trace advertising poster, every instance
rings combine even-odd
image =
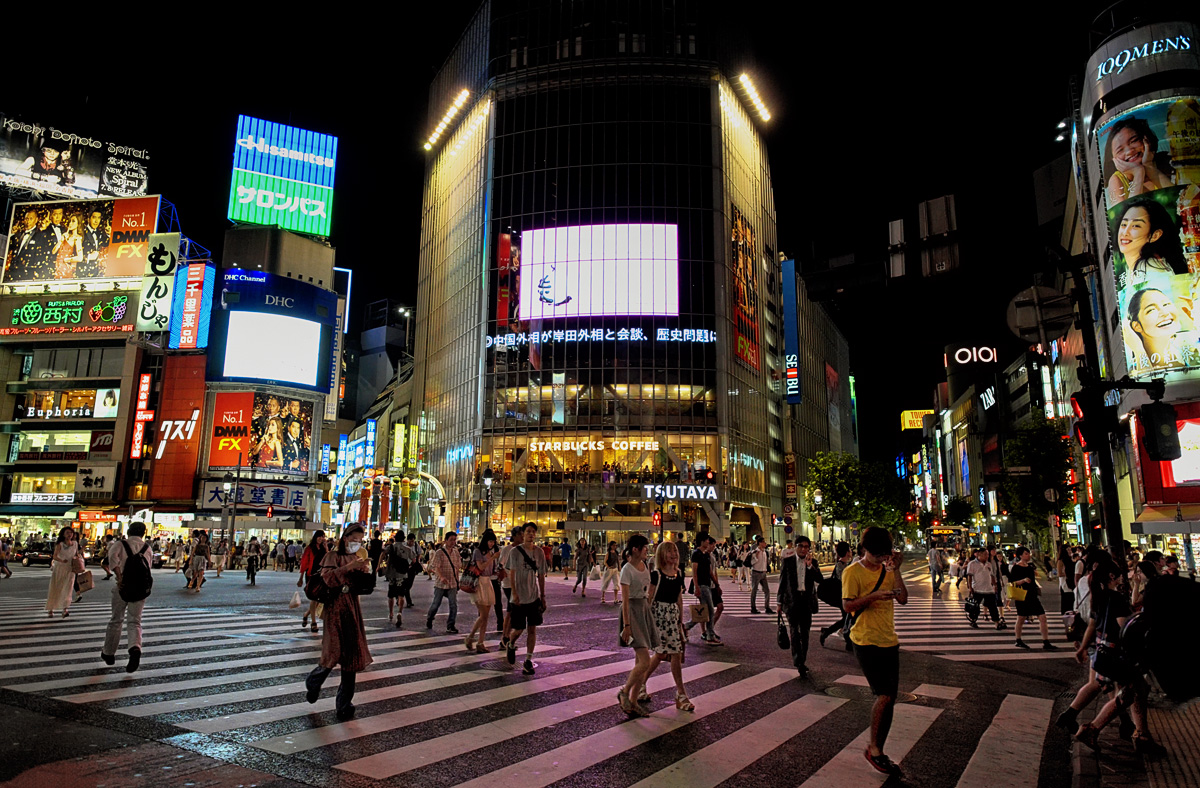
[[[1170,370],[1200,368],[1200,335],[1195,324],[1195,305],[1200,293],[1200,103],[1190,96],[1149,102],[1117,116],[1098,130],[1104,194],[1111,241],[1113,270],[1120,308],[1121,329],[1130,376],[1137,378]]]
[[[143,278],[136,325],[138,331],[164,331],[169,329],[175,271],[178,265],[181,240],[180,232],[149,235],[149,248]]]
[[[241,455],[241,467],[257,469],[298,476],[309,476],[313,415],[313,403],[261,392],[221,393],[216,395],[209,466],[213,470],[226,470],[236,468]]]
[[[840,382],[839,375],[833,367],[826,362],[825,373],[827,393],[827,409],[829,433],[829,444],[831,452],[839,452],[843,451],[840,405]]]
[[[149,155],[147,151],[104,141],[36,123],[25,122],[0,115],[0,185],[32,190],[73,198],[104,196],[129,197],[146,195],[148,188],[148,169]]]
[[[757,256],[755,235],[751,222],[731,203],[731,258],[734,268],[735,303],[734,310],[735,352],[738,358],[756,370],[760,369],[760,354],[758,321]]]
[[[782,265],[783,312],[785,347],[784,385],[786,398],[789,404],[800,404],[802,400],[802,390],[800,377],[797,293],[797,285],[794,260],[786,260]]]
[[[33,282],[143,277],[147,261],[150,235],[156,231],[159,197],[59,201],[17,204],[14,209],[9,234],[10,241],[2,281],[6,284]]]
[[[169,343],[170,349],[191,350],[207,348],[211,317],[211,310],[216,273],[213,265],[202,263],[192,263],[177,267],[173,289],[173,302],[171,312]]]
[[[205,403],[205,367],[203,355],[167,355],[165,359],[162,381],[162,390],[158,409],[153,463],[150,467],[150,494],[154,500],[181,500],[192,499],[195,493],[195,480],[200,450],[204,437],[201,421]]]

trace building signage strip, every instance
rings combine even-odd
[[[783,314],[784,327],[785,353],[784,387],[788,404],[801,404],[802,398],[799,363],[799,351],[797,292],[797,286],[794,260],[787,260],[782,263]]]

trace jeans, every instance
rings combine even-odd
[[[504,598],[502,594],[502,584],[500,580],[493,578],[491,582],[496,602],[494,609],[496,616],[496,631],[503,631],[503,618]]]
[[[812,620],[812,614],[807,594],[799,594],[799,601],[787,609],[787,619],[789,624],[793,664],[798,669],[804,668],[808,651],[808,643]]]
[[[940,587],[944,580],[944,575],[940,566],[930,566],[930,572],[933,588],[933,592],[936,593],[940,591]]]
[[[438,612],[443,597],[448,598],[449,602],[449,616],[447,622],[447,628],[455,628],[457,613],[457,588],[446,589],[435,587],[433,590],[432,602],[427,615],[427,622],[431,622]]]
[[[341,670],[340,681],[335,703],[335,707],[338,712],[342,712],[350,706],[355,693],[356,671]],[[306,688],[310,690],[319,690],[332,671],[331,668],[317,666],[305,679]]]
[[[259,561],[259,557],[255,555],[250,555],[247,559],[247,580],[254,584],[256,573],[258,569]]]
[[[576,566],[577,578],[575,585],[577,588],[581,583],[586,593],[586,587],[589,569],[584,561],[579,561]]]
[[[771,612],[770,605],[770,591],[766,577],[768,573],[753,570],[751,574],[751,611],[757,610],[756,602],[758,590],[760,583],[764,593],[764,603],[766,612]]]
[[[145,604],[145,600],[134,602],[127,602],[120,597],[118,587],[114,586],[112,590],[112,615],[107,626],[105,639],[102,652],[110,656],[114,655],[120,642],[121,631],[123,622],[128,628],[127,639],[128,648],[141,648],[142,642],[142,615]]]

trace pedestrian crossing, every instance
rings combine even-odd
[[[604,646],[590,647],[569,629],[548,629],[536,647],[537,674],[524,677],[498,653],[465,653],[461,636],[368,626],[373,665],[358,675],[355,718],[339,722],[334,712],[335,675],[314,705],[306,702],[304,679],[319,658],[319,637],[299,628],[296,615],[195,608],[146,610],[142,668],[130,676],[123,670],[124,650],[113,668],[97,659],[109,610],[100,601],[77,604],[68,620],[38,618],[40,599],[0,599],[0,618],[16,622],[0,642],[0,687],[111,715],[115,728],[143,721],[156,722],[159,739],[230,755],[251,753],[257,767],[280,775],[296,766],[328,770],[320,783],[361,785],[373,780],[432,788],[454,785],[476,788],[511,783],[533,788],[566,782],[612,786],[708,788],[782,768],[795,788],[842,788],[880,785],[885,781],[862,758],[871,706],[798,679],[795,670],[739,664],[717,650],[689,654],[682,675],[696,711],[676,710],[674,681],[665,667],[648,681],[650,717],[632,720],[618,710],[615,695],[633,664],[630,651]],[[887,751],[896,762],[937,757],[943,772],[965,771],[961,786],[974,785],[985,767],[992,788],[1037,786],[1036,766],[1049,734],[1052,701],[1018,695],[986,696],[956,687],[924,684],[906,689],[919,700],[898,705]],[[947,735],[980,743],[956,764],[941,749]],[[1000,777],[992,768],[997,761],[1021,761]],[[832,684],[863,685],[862,676],[848,675]]]

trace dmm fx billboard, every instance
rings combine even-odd
[[[338,142],[337,137],[247,116],[240,114],[235,141],[228,216],[231,221],[281,227],[287,230],[321,236],[329,235]]]
[[[309,476],[313,422],[313,403],[262,392],[220,392],[215,395],[208,468],[213,471],[234,470],[239,466],[283,474],[305,477]]]
[[[785,350],[784,373],[784,390],[788,404],[800,404],[802,400],[799,359],[797,287],[794,260],[785,260],[782,265],[783,311]]]

